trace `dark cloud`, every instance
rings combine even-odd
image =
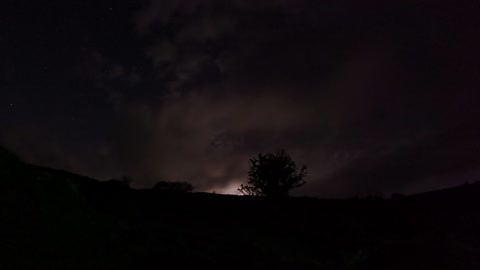
[[[304,126],[304,114],[309,112],[292,104],[292,100],[279,95],[240,95],[236,94],[220,97],[205,93],[201,94],[193,93],[167,101],[161,109],[149,107],[143,104],[132,104],[122,119],[126,119],[118,131],[118,141],[116,148],[120,151],[116,156],[120,158],[127,173],[147,185],[158,179],[187,179],[204,188],[214,185],[222,185],[227,179],[242,180],[246,174],[248,157],[260,150],[270,150],[280,146],[283,132]],[[260,148],[257,140],[263,140]]]
[[[18,86],[19,74],[32,74],[42,91],[49,100],[56,99],[58,103],[48,101],[48,109],[30,109],[28,115],[46,111],[36,122],[56,121],[59,125],[47,132],[43,139],[58,146],[57,157],[75,156],[75,166],[42,158],[31,158],[43,164],[67,168],[97,177],[131,175],[137,187],[150,186],[157,180],[189,180],[201,190],[233,191],[235,185],[245,180],[249,158],[261,152],[286,148],[298,162],[309,165],[309,184],[302,187],[297,193],[333,197],[372,192],[417,191],[438,188],[456,175],[474,172],[477,168],[476,120],[480,116],[478,87],[479,83],[477,17],[471,2],[405,1],[383,2],[285,0],[277,1],[151,1],[132,6],[121,1],[115,5],[101,1],[99,5],[82,4],[75,20],[66,19],[65,15],[52,15],[59,21],[65,21],[72,33],[56,38],[51,24],[34,26],[50,37],[38,52],[31,52],[37,63],[54,63],[52,70],[41,74],[34,73],[43,65],[36,64],[24,73],[25,65],[15,64],[15,55],[4,58],[12,62],[0,65],[0,71],[12,90],[20,91],[33,85]],[[67,150],[70,143],[77,146],[96,145],[95,151]],[[90,160],[102,160],[106,167],[93,169]],[[20,144],[21,136],[9,135],[8,144]],[[23,104],[40,107],[31,96]],[[73,117],[83,120],[68,125],[64,123]],[[18,55],[27,48],[13,50]],[[26,38],[24,44],[31,44],[33,39]],[[14,129],[10,134],[22,134]],[[99,157],[86,160],[89,155]]]
[[[438,188],[458,184],[462,181],[477,181],[480,176],[479,164],[480,158],[477,153],[480,149],[480,142],[478,141],[480,130],[477,126],[467,125],[460,123],[446,130],[422,138],[415,142],[386,153],[380,153],[357,159],[329,178],[324,185],[331,191],[342,192],[346,194],[359,193],[368,194],[403,192],[409,193],[418,192],[418,188],[428,189],[430,185],[434,185]],[[429,185],[424,185],[425,181]]]
[[[468,100],[472,92],[464,87],[466,74],[446,62],[445,56],[454,58],[465,70],[471,52],[461,52],[449,47],[459,31],[469,32],[469,26],[453,20],[464,13],[450,14],[446,6],[434,9],[427,4],[413,8],[406,4],[381,4],[374,7],[345,1],[332,4],[307,1],[296,2],[282,1],[263,5],[250,2],[234,3],[227,7],[220,2],[212,1],[190,2],[184,5],[175,1],[161,2],[152,1],[152,6],[137,17],[141,32],[173,25],[177,27],[169,42],[156,45],[157,53],[152,55],[155,63],[164,58],[175,66],[177,85],[188,85],[187,81],[196,79],[196,72],[205,68],[205,64],[210,61],[216,62],[220,75],[201,86],[197,83],[192,87],[195,93],[201,93],[203,101],[190,101],[192,95],[188,94],[170,103],[156,113],[166,115],[174,103],[183,114],[170,117],[185,127],[204,122],[187,134],[196,137],[199,132],[208,130],[215,134],[227,131],[234,137],[222,136],[223,140],[241,141],[236,150],[221,158],[233,163],[259,152],[285,146],[299,156],[301,161],[309,164],[312,172],[309,177],[315,182],[310,189],[305,185],[303,193],[315,192],[315,188],[328,190],[334,181],[343,187],[331,192],[338,194],[343,193],[368,192],[362,183],[377,192],[401,189],[439,172],[430,166],[420,163],[393,178],[386,171],[415,159],[416,152],[423,147],[430,149],[424,152],[433,153],[439,142],[430,138],[447,129],[460,118],[470,122],[472,115],[461,115],[455,102]],[[182,156],[188,156],[189,149],[198,149],[203,157],[215,136],[206,136],[199,140],[174,136],[179,144],[189,144]],[[470,144],[474,141],[455,142],[453,137],[449,137],[453,144]],[[199,119],[191,119],[188,114],[192,109]],[[238,177],[226,174],[221,181]],[[258,96],[262,97],[252,102],[248,97]],[[205,171],[201,178],[212,179]],[[444,22],[444,15],[455,17]],[[191,45],[198,56],[192,57]],[[245,175],[245,166],[237,174]],[[376,172],[377,176],[371,179],[367,176]],[[171,132],[169,128],[163,128],[163,132]],[[236,93],[233,97],[223,92]],[[214,118],[223,119],[216,124]],[[209,167],[203,163],[199,168]],[[422,167],[425,173],[418,174]],[[212,160],[207,163],[220,164]],[[164,136],[160,140],[169,141]]]

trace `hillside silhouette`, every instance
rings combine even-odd
[[[477,208],[480,203],[480,183],[467,184],[454,188],[408,196],[396,196],[391,199],[372,198],[335,200],[311,198],[274,198],[222,195],[202,193],[174,193],[151,189],[135,190],[118,180],[102,182],[67,172],[26,164],[5,149],[0,148],[0,217],[1,221],[0,244],[3,269],[179,269],[189,267],[196,269],[294,269],[480,269],[480,215]]]

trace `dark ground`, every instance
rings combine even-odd
[[[326,200],[310,198],[291,198],[279,200],[257,197],[244,197],[197,193],[174,194],[148,190],[133,190],[119,181],[101,182],[65,172],[25,164],[0,148],[0,251],[2,269],[181,269],[185,268],[206,269],[467,269],[480,269],[480,216],[478,209],[480,202],[480,183],[468,184],[456,188],[410,196],[397,196],[391,199],[371,198],[340,200]]]

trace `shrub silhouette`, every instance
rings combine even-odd
[[[182,193],[191,192],[194,190],[194,186],[191,183],[187,182],[181,182],[163,181],[159,181],[154,185],[153,189],[158,191],[169,192],[178,192]]]
[[[250,166],[250,170],[248,174],[248,185],[242,185],[238,190],[245,195],[249,195],[275,197],[284,197],[288,196],[290,190],[304,185],[307,182],[303,180],[307,173],[306,171],[307,167],[304,165],[299,169],[296,164],[286,152],[285,150],[281,150],[278,154],[259,154],[257,158],[249,159]]]

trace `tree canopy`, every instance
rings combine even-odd
[[[285,197],[289,195],[290,190],[300,187],[306,183],[304,179],[307,173],[307,167],[304,165],[299,169],[296,164],[285,150],[282,150],[276,154],[259,154],[257,158],[253,158],[249,160],[250,168],[248,175],[248,182],[246,186],[242,184],[238,191],[245,195],[250,195],[274,197]]]

